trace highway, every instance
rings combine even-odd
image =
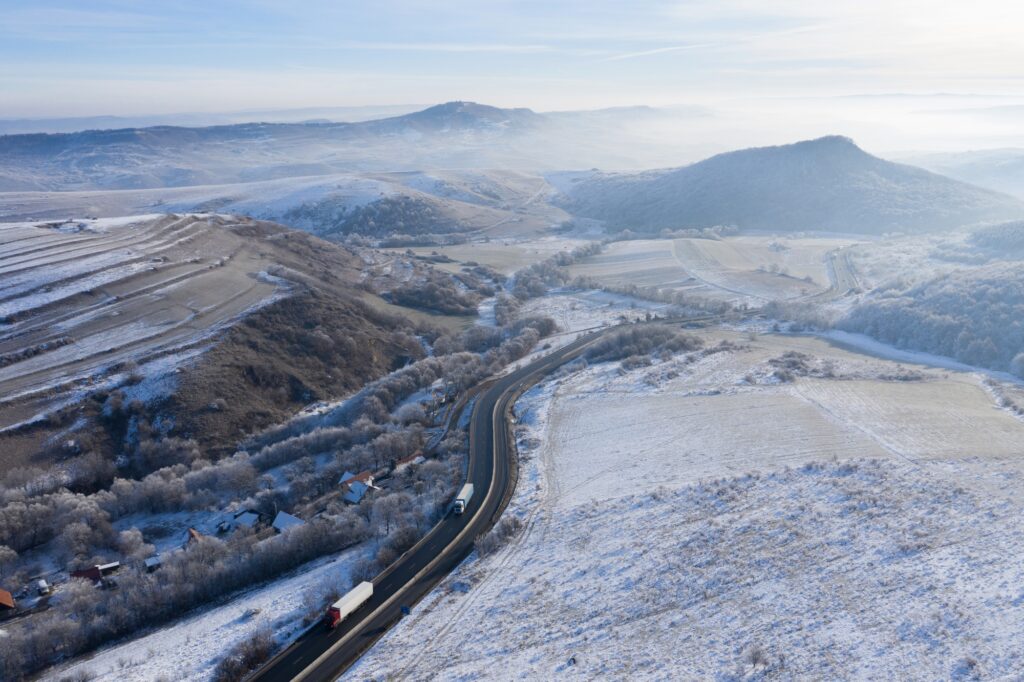
[[[497,520],[514,491],[517,470],[512,460],[515,455],[508,417],[511,406],[521,393],[556,368],[580,355],[585,347],[602,334],[604,330],[591,333],[509,374],[486,383],[479,390],[470,420],[468,481],[474,484],[476,492],[463,515],[447,515],[418,543],[373,580],[375,594],[335,630],[329,630],[324,623],[317,623],[290,646],[273,658],[250,679],[264,682],[295,680],[318,682],[336,679],[401,617],[403,607],[411,608],[434,587],[472,551],[474,540]]]
[[[859,293],[860,285],[856,275],[854,267],[850,259],[849,247],[842,247],[831,251],[827,255],[827,264],[832,282],[830,288],[809,298],[823,300],[837,299],[852,293]]]

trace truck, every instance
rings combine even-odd
[[[373,594],[373,583],[365,581],[357,585],[328,608],[325,619],[328,628],[333,629],[366,602]]]
[[[457,515],[461,515],[465,510],[474,492],[474,487],[472,483],[467,483],[462,488],[454,500],[452,507],[453,512]]]

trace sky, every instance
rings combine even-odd
[[[834,113],[855,100],[909,95],[921,99],[909,109],[929,108],[939,94],[945,108],[993,107],[1024,102],[1024,43],[1017,34],[1024,23],[1024,3],[1002,1],[882,0],[822,2],[818,0],[447,0],[162,0],[155,2],[112,0],[0,0],[0,118],[126,115],[421,103],[426,104],[459,99],[542,110],[579,109],[642,104],[663,107],[702,106],[762,110],[769,116],[789,117],[787,102],[829,102],[821,110]]]

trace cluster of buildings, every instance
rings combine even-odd
[[[239,511],[225,513],[215,527],[216,535],[224,535],[245,527],[255,532],[268,527],[279,533],[305,524],[304,520],[281,510],[272,518],[250,508]],[[341,491],[341,497],[346,503],[357,505],[372,491],[381,489],[374,484],[374,474],[367,470],[359,473],[346,471],[338,481]],[[70,571],[70,578],[90,580],[100,588],[115,588],[117,583],[114,576],[123,566],[119,560]],[[18,609],[15,596],[7,590],[0,588],[0,617],[14,612]],[[393,471],[398,472],[409,466],[422,463],[425,459],[422,451],[418,451],[396,462]],[[186,532],[183,547],[201,541],[206,535],[195,528],[189,527]],[[162,566],[161,556],[157,554],[144,560],[143,565],[146,572],[154,572]],[[49,596],[53,591],[53,586],[40,577],[34,586],[39,597]]]

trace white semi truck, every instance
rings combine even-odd
[[[366,602],[373,595],[373,586],[371,582],[365,581],[360,583],[329,607],[325,619],[329,628],[333,629],[342,621]]]
[[[474,487],[471,483],[467,483],[462,488],[454,500],[452,507],[453,512],[457,515],[461,515],[465,510],[474,492]]]

